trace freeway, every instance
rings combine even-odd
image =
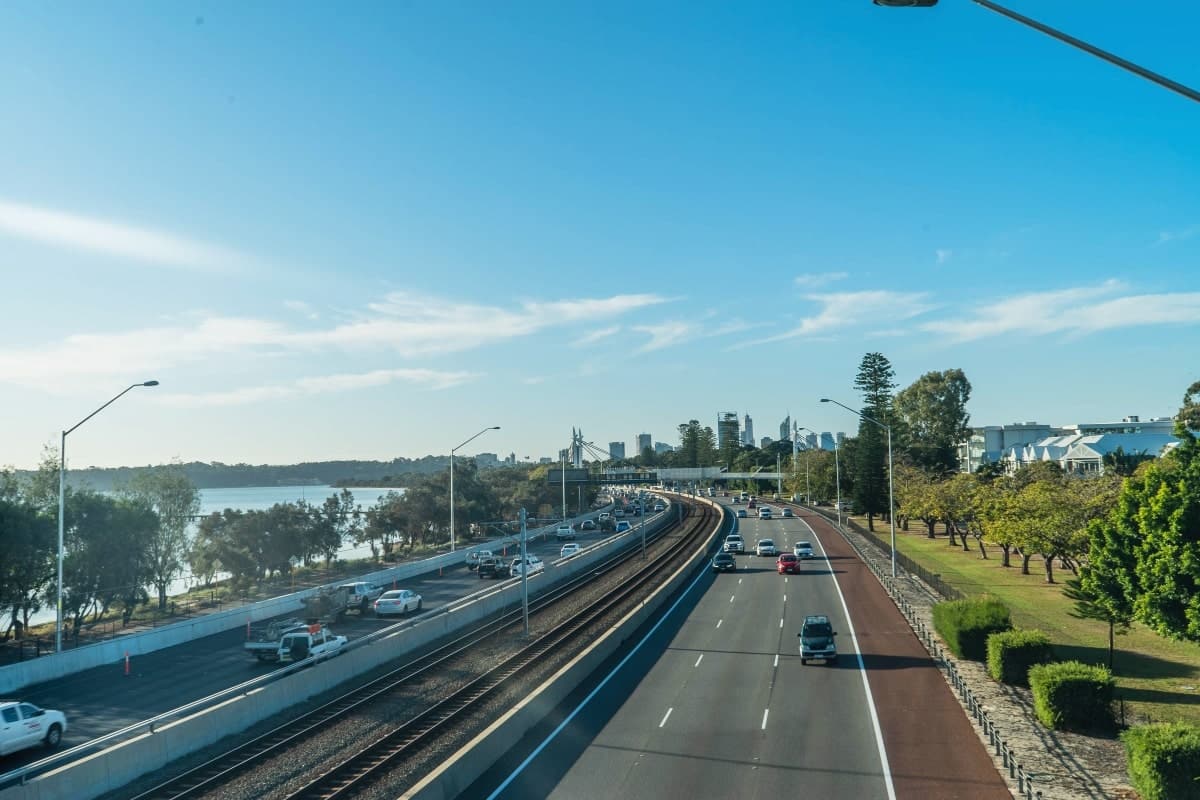
[[[245,625],[180,645],[133,658],[129,675],[125,675],[123,662],[95,668],[52,681],[31,685],[20,691],[19,699],[65,712],[69,728],[61,747],[72,747],[165,712],[280,667],[258,661],[244,651]],[[411,589],[422,595],[425,612],[502,581],[481,580],[463,564],[439,573],[435,571],[406,581],[395,587]],[[361,617],[352,612],[330,628],[352,640],[397,623],[396,617],[378,618],[371,614]],[[543,558],[548,576],[554,571],[561,544],[551,535],[544,539],[530,539],[529,552]],[[47,752],[41,748],[32,749],[0,757],[0,775],[43,758]],[[580,531],[576,541],[585,547],[613,534],[597,531]],[[506,556],[511,559],[520,552],[509,548]],[[536,589],[538,577],[531,578],[531,592]]]
[[[834,528],[816,514],[800,510],[798,518],[738,519],[748,546],[769,536],[783,549],[802,539],[814,542],[818,555],[797,575],[777,575],[772,557],[740,556],[737,573],[700,576],[678,608],[621,665],[604,668],[468,790],[464,797],[641,798],[679,797],[700,798],[799,796],[873,798],[1008,798],[1012,797],[941,675],[882,588]],[[826,614],[834,622],[840,658],[832,664],[800,664],[796,635],[806,614]]]

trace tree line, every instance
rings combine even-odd
[[[71,634],[113,612],[120,612],[127,623],[136,608],[155,600],[160,610],[167,610],[169,586],[188,572],[207,584],[224,575],[234,589],[244,588],[318,562],[333,563],[346,545],[368,546],[376,559],[416,548],[441,546],[449,540],[449,470],[414,477],[404,492],[389,492],[365,510],[346,488],[317,505],[303,501],[277,504],[266,510],[228,509],[201,517],[199,491],[180,464],[134,472],[115,492],[103,493],[88,487],[67,487],[64,506],[63,627]],[[55,606],[57,592],[58,454],[47,452],[38,470],[21,474],[0,470],[0,620],[4,621],[0,640],[22,635],[34,614]],[[518,510],[525,507],[535,517],[557,519],[561,512],[561,489],[548,483],[544,465],[478,470],[472,458],[455,461],[455,538],[460,543],[515,532]],[[568,492],[569,506],[590,507],[597,491]]]

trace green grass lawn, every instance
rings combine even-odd
[[[989,549],[989,560],[982,560],[975,542],[967,553],[960,546],[950,547],[944,534],[932,540],[925,537],[923,525],[907,533],[897,531],[898,549],[968,595],[992,594],[1011,609],[1014,626],[1039,629],[1050,635],[1058,658],[1107,665],[1108,629],[1106,623],[1072,618],[1073,603],[1062,594],[1063,582],[1072,576],[1069,571],[1055,569],[1056,585],[1045,584],[1042,560],[1035,558],[1030,562],[1030,575],[1021,575],[1019,556],[1012,559],[1013,567],[1002,568],[999,549]],[[1137,624],[1127,634],[1116,636],[1114,666],[1118,694],[1137,718],[1129,721],[1164,721],[1181,720],[1200,725],[1200,645],[1173,641],[1159,636]],[[887,531],[876,522],[876,533]],[[865,519],[855,520],[865,527]]]

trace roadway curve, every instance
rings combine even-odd
[[[803,797],[1011,799],[1011,795],[937,668],[876,579],[832,526],[814,513],[801,511],[799,519],[739,520],[746,542],[769,536],[785,547],[801,539],[815,540],[827,559],[806,562],[801,576],[778,576],[772,559],[742,556],[737,574],[702,575],[658,629],[638,632],[630,642],[645,641],[620,668],[608,664],[478,781],[462,797],[643,798]],[[836,665],[800,665],[795,634],[807,613],[827,613],[834,622],[841,656]],[[855,654],[856,639],[864,670]]]

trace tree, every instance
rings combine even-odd
[[[200,509],[200,492],[178,463],[168,467],[139,471],[122,491],[124,496],[140,501],[153,509],[158,518],[158,524],[149,544],[147,563],[152,583],[156,590],[159,610],[167,609],[167,592],[170,585],[182,572],[189,544],[188,530],[193,518],[198,516]]]
[[[935,497],[934,485],[928,474],[922,470],[907,464],[901,464],[896,467],[895,485],[897,504],[906,520],[911,519],[919,520],[927,526],[927,538],[935,539],[935,526],[942,516]]]
[[[961,369],[928,372],[895,396],[896,415],[904,432],[904,448],[915,465],[936,475],[957,471],[959,445],[967,437],[969,417],[966,407],[972,387]]]
[[[864,419],[860,419],[856,457],[852,463],[854,482],[854,501],[858,511],[867,514],[869,530],[874,530],[874,517],[887,509],[888,498],[886,433],[879,425]],[[895,387],[894,370],[887,358],[880,353],[866,353],[862,359],[854,384],[860,393],[864,404],[863,414],[884,425],[893,425],[892,392]]]
[[[0,607],[9,617],[9,624],[4,631],[2,639],[7,640],[12,629],[16,626],[18,638],[28,626],[30,616],[40,610],[39,596],[48,592],[56,577],[56,528],[55,521],[15,495],[6,494],[0,501],[0,576]]]

